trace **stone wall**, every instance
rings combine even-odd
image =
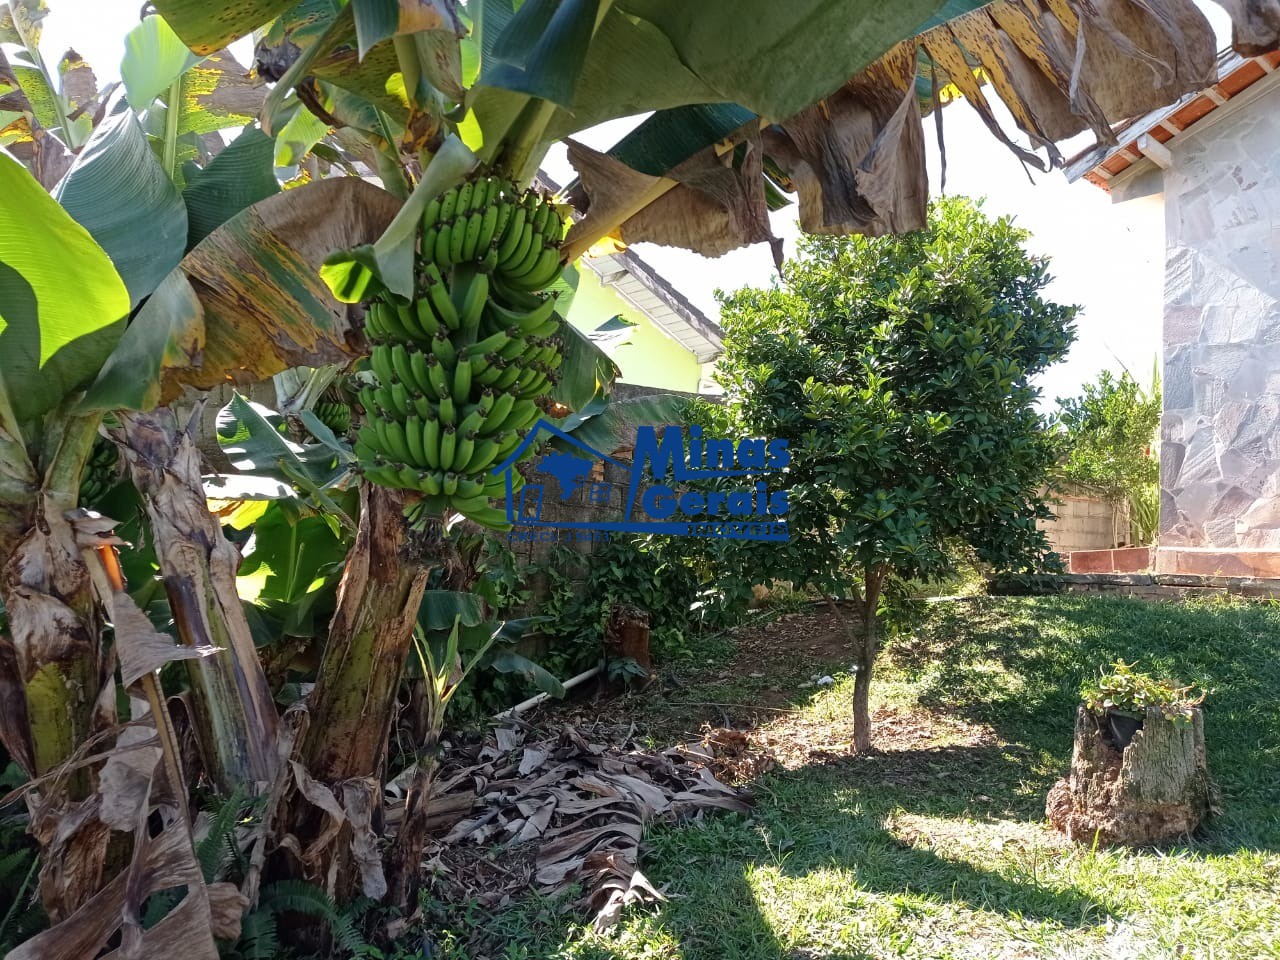
[[[1280,576],[1280,161],[1280,85],[1269,84],[1269,89],[1200,132],[1172,141],[1173,166],[1164,173],[1167,247],[1162,438],[1161,517],[1157,570],[1174,573]]]

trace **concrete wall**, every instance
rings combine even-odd
[[[1037,527],[1045,532],[1053,549],[1064,557],[1073,551],[1106,549],[1129,543],[1129,521],[1124,507],[1093,496],[1074,494],[1056,494],[1051,503],[1056,519],[1037,521]]]
[[[1203,131],[1172,141],[1173,166],[1164,173],[1167,240],[1164,342],[1160,551],[1156,569],[1173,573],[1280,576],[1280,85],[1270,83],[1261,95],[1227,112]]]
[[[622,381],[659,389],[694,393],[698,391],[703,367],[691,352],[661,330],[641,312],[611,289],[604,286],[592,270],[584,267],[579,270],[579,284],[567,317],[570,323],[586,334],[619,314],[636,325],[628,341],[610,354],[622,371]]]

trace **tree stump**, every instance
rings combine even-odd
[[[1209,814],[1217,813],[1218,790],[1207,769],[1202,710],[1195,708],[1190,723],[1175,724],[1157,709],[1149,709],[1142,727],[1124,750],[1118,749],[1108,724],[1100,724],[1095,715],[1081,704],[1077,712],[1071,772],[1049,791],[1045,813],[1052,824],[1074,841],[1085,843],[1099,842],[1138,845],[1158,844],[1191,834]]]
[[[612,660],[631,659],[647,672],[651,667],[649,642],[650,620],[648,612],[627,604],[618,604],[612,608],[606,624],[605,637],[607,656]]]

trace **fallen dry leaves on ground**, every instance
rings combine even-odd
[[[456,748],[447,755],[431,799],[433,835],[426,852],[425,871],[436,890],[452,901],[473,901],[484,907],[499,907],[530,886],[551,894],[579,884],[599,930],[615,922],[627,903],[661,899],[661,894],[638,869],[643,828],[656,820],[689,821],[718,810],[749,811],[749,796],[743,789],[725,784],[713,772],[714,754],[700,744],[658,751],[636,750],[628,741],[588,740],[571,724],[549,734],[518,721],[495,729],[483,742]]]

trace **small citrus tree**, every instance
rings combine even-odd
[[[811,585],[827,594],[855,593],[864,608],[854,694],[854,750],[871,747],[868,696],[878,645],[878,612],[887,578],[937,575],[949,566],[944,544],[959,540],[970,544],[980,560],[1002,571],[1021,572],[1043,562],[1048,546],[1035,521],[1050,514],[1038,494],[1057,455],[1056,442],[1034,407],[1038,394],[1031,378],[1064,355],[1073,339],[1074,308],[1045,301],[1048,264],[1029,255],[1021,245],[1028,235],[1006,218],[991,221],[971,200],[945,199],[932,205],[927,229],[900,237],[812,237],[801,241],[801,257],[785,265],[783,289],[744,289],[721,298],[726,347],[720,375],[727,391],[726,413],[744,435],[788,438],[793,454],[789,472],[791,545],[779,549],[755,547],[775,575]]]

